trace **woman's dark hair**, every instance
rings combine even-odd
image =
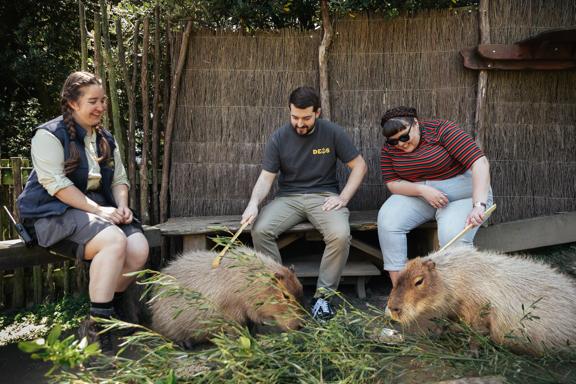
[[[417,117],[417,112],[415,108],[410,107],[400,106],[387,110],[383,116],[381,121],[382,133],[384,137],[390,137],[401,131],[405,129],[410,125],[414,123],[414,121]]]
[[[98,77],[91,73],[82,71],[77,71],[68,76],[63,86],[61,94],[61,110],[64,122],[71,140],[69,143],[69,157],[64,164],[64,170],[65,174],[71,173],[78,167],[80,160],[79,149],[75,143],[76,135],[76,123],[72,117],[73,110],[68,103],[73,101],[77,102],[83,94],[82,88],[92,85],[102,85],[101,81]],[[108,159],[110,155],[110,148],[107,140],[101,137],[99,148],[101,157],[97,158],[98,163]],[[93,128],[96,130],[97,135],[102,136],[102,126],[99,124]]]
[[[302,109],[312,106],[315,113],[320,107],[320,99],[318,93],[313,88],[305,86],[296,88],[290,95],[289,98],[289,107],[291,103],[296,107]]]

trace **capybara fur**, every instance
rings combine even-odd
[[[422,324],[433,318],[444,318],[463,321],[474,329],[485,332],[496,342],[505,345],[518,352],[541,354],[547,350],[565,348],[576,344],[576,282],[570,277],[558,272],[548,265],[522,257],[477,250],[472,247],[459,246],[436,252],[425,257],[411,260],[399,275],[396,287],[392,289],[389,299],[387,312],[392,318],[408,326]]]
[[[183,254],[166,267],[162,272],[175,278],[177,284],[186,291],[189,295],[167,294],[171,287],[161,286],[156,289],[156,299],[151,301],[152,328],[161,334],[184,345],[207,340],[212,334],[226,329],[226,325],[235,322],[242,325],[251,324],[274,323],[283,330],[296,329],[300,327],[304,312],[299,304],[303,295],[302,286],[294,272],[262,254],[246,247],[238,247],[227,252],[217,268],[212,268],[212,261],[218,254],[210,251],[192,251]]]

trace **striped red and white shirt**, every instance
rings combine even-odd
[[[381,151],[380,165],[384,183],[400,180],[415,182],[427,180],[444,180],[461,174],[470,168],[475,161],[484,155],[470,136],[453,122],[445,120],[433,120],[429,121],[420,121],[421,136],[419,146],[412,152],[408,153],[388,144],[384,144]]]

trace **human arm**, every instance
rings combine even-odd
[[[250,200],[242,216],[241,224],[247,223],[252,224],[258,215],[258,207],[259,205],[269,193],[272,186],[277,175],[277,173],[270,172],[265,170],[262,170],[253,188]]]
[[[486,204],[488,197],[490,185],[490,178],[489,163],[486,157],[484,156],[475,161],[470,168],[472,173],[473,203],[482,203]],[[471,224],[475,226],[482,224],[486,207],[480,206],[474,206],[468,215],[466,221],[466,226]]]
[[[124,218],[114,207],[102,207],[88,197],[75,186],[71,185],[62,189],[58,190],[54,196],[64,203],[74,208],[92,213],[115,224],[119,224],[123,223]]]
[[[345,207],[354,195],[361,184],[367,172],[367,166],[365,161],[360,154],[346,164],[351,171],[346,184],[339,195],[327,198],[322,208],[324,211],[335,210]]]
[[[433,207],[437,209],[445,207],[448,203],[448,197],[442,192],[435,188],[423,184],[415,183],[404,180],[394,180],[385,184],[391,193],[408,196],[422,197]]]
[[[130,187],[126,172],[118,147],[116,147],[113,154],[114,160],[114,173],[111,187],[113,196],[117,206],[117,210],[123,218],[122,224],[130,224],[133,219],[133,213],[128,204],[129,199],[128,194]]]

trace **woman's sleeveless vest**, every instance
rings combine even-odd
[[[50,195],[44,187],[39,183],[37,173],[33,169],[23,191],[17,199],[21,219],[32,219],[63,214],[70,206],[64,203],[57,198]],[[66,175],[81,192],[87,193],[88,173],[89,166],[84,144],[85,130],[77,124],[76,129],[76,138],[73,143],[78,146],[79,158],[79,165],[73,172]],[[63,146],[65,161],[70,157],[69,150],[70,137],[62,117],[61,116],[35,128],[47,130],[59,139]],[[104,163],[114,163],[110,161],[100,163],[102,179],[100,191],[105,197],[110,206],[116,206],[111,187],[114,174],[114,165]],[[102,129],[102,135],[97,137],[98,156],[100,156],[99,144],[102,139],[108,140],[111,155],[116,146],[113,136],[110,132]]]

